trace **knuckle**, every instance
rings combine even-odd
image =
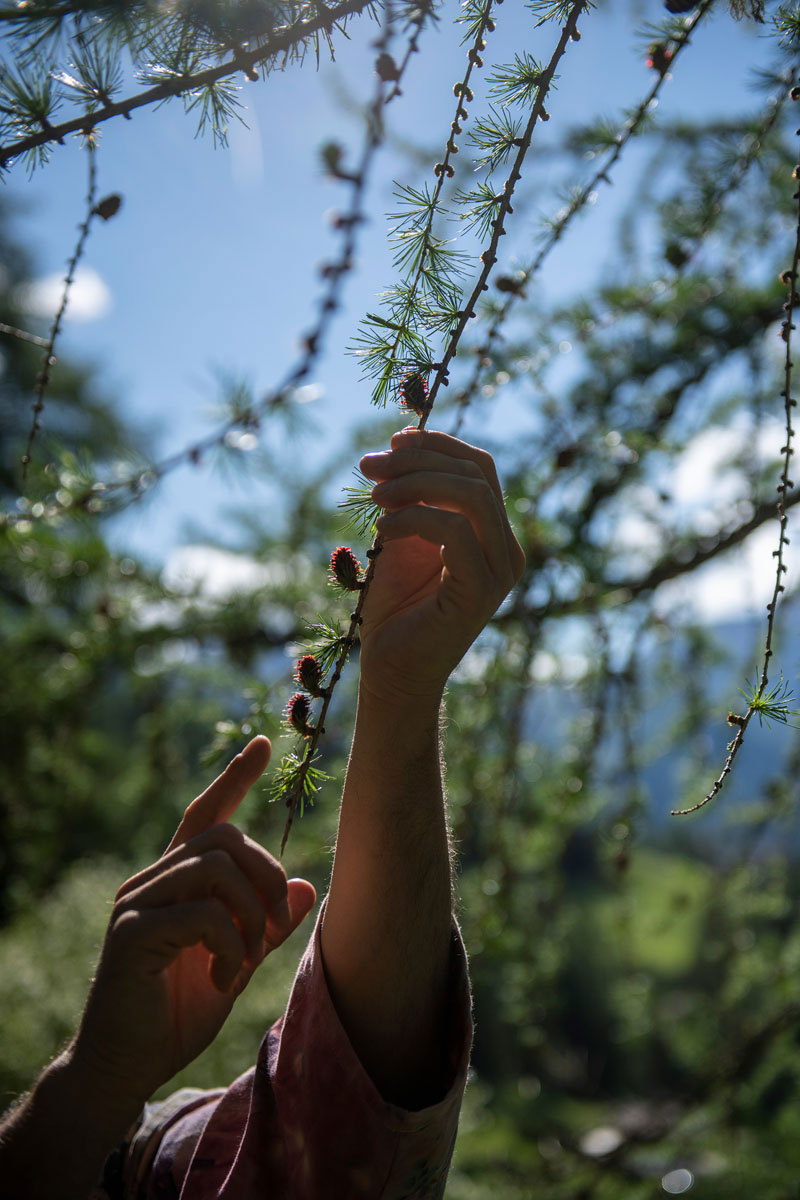
[[[115,909],[120,904],[133,888],[133,880],[128,880],[119,887],[114,897],[113,905]]]
[[[196,859],[204,870],[208,871],[217,875],[229,872],[232,864],[231,858],[227,851],[221,847],[212,847]]]
[[[225,844],[228,844],[240,842],[244,836],[236,826],[226,822],[222,822],[210,827],[206,834]]]
[[[114,941],[118,943],[130,944],[136,937],[139,924],[139,913],[132,908],[124,906],[119,907],[115,905],[109,925],[109,934],[113,936]]]
[[[243,836],[237,828],[224,821],[210,827],[186,844],[192,850],[197,854],[209,854],[213,849],[233,850],[241,843]]]
[[[219,927],[235,929],[230,917],[229,911],[225,903],[218,896],[210,896],[201,902],[209,920]]]
[[[494,494],[487,478],[483,473],[479,473],[469,480],[472,488],[478,492],[482,503],[490,503],[493,507],[495,502]]]

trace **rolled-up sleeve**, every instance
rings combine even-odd
[[[462,941],[455,923],[452,930],[449,993],[445,1025],[448,1083],[440,1101],[422,1110],[408,1111],[384,1101],[362,1066],[340,1022],[327,987],[320,949],[320,932],[323,908],[295,979],[286,1011],[263,1038],[256,1065],[223,1091],[204,1093],[186,1089],[158,1106],[148,1106],[143,1125],[134,1134],[124,1162],[125,1200],[312,1200],[438,1200],[444,1193],[467,1073],[472,1032],[467,963]]]

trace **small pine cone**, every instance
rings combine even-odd
[[[521,277],[515,276],[501,275],[495,279],[495,285],[498,291],[505,293],[510,293],[516,295],[522,295],[524,289],[525,277],[524,273],[520,273]]]
[[[671,241],[666,246],[664,250],[664,257],[674,268],[679,269],[689,261],[691,255],[688,249],[679,242],[675,241]]]
[[[648,67],[657,71],[662,75],[666,73],[674,56],[674,52],[668,47],[666,43],[660,43],[654,42],[649,46],[646,64]]]
[[[375,71],[384,82],[396,82],[400,77],[400,72],[393,58],[389,53],[383,52],[378,57],[375,64]]]
[[[401,404],[421,417],[431,410],[428,398],[427,381],[420,372],[410,372],[403,377],[400,387]]]
[[[345,546],[339,546],[332,553],[330,563],[330,572],[331,582],[347,591],[358,591],[362,586],[361,574],[362,568],[360,563],[350,548]]]
[[[118,194],[110,194],[100,200],[94,208],[93,213],[105,221],[110,220],[119,210],[122,204],[122,197]]]
[[[322,146],[320,152],[323,164],[326,170],[330,173],[336,175],[340,170],[344,152],[342,146],[333,141],[329,141]]]
[[[312,654],[306,654],[299,659],[296,665],[295,675],[298,682],[311,696],[316,698],[322,696],[322,673],[319,662]]]
[[[304,737],[312,736],[314,729],[309,723],[310,711],[310,699],[305,693],[297,692],[289,699],[286,709],[286,718],[289,725]]]

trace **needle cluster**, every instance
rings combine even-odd
[[[313,51],[318,58],[323,43],[332,53],[334,32],[344,32],[347,17],[371,7],[369,0],[347,0],[331,7],[301,0],[197,5],[186,0],[166,6],[152,2],[122,5],[112,2],[39,0],[0,9],[8,56],[0,75],[0,169],[22,156],[31,169],[47,160],[54,144],[63,144],[69,134],[88,135],[101,123],[118,116],[128,117],[135,109],[182,97],[185,109],[198,117],[198,132],[210,132],[216,142],[225,143],[230,120],[238,116],[238,87],[231,81],[239,72],[253,82]],[[123,97],[126,57],[141,90]]]
[[[169,473],[185,463],[198,467],[211,452],[228,456],[253,448],[264,417],[282,416],[291,420],[298,391],[305,383],[320,352],[326,332],[340,306],[340,296],[354,261],[358,232],[366,220],[364,200],[373,160],[383,140],[383,110],[400,93],[400,82],[413,55],[417,52],[420,34],[434,12],[429,0],[416,4],[384,4],[384,25],[376,46],[376,88],[366,116],[364,137],[360,155],[352,167],[347,163],[344,148],[333,142],[322,147],[322,160],[329,177],[340,184],[350,199],[334,216],[332,224],[341,241],[338,255],[321,264],[322,293],[319,298],[317,324],[300,338],[301,355],[280,384],[258,399],[240,385],[230,390],[223,424],[216,431],[155,463],[139,464],[132,470],[118,472],[112,479],[98,480],[86,471],[69,470],[70,485],[60,487],[40,502],[22,497],[18,513],[0,514],[0,527],[33,517],[59,520],[67,510],[95,514],[110,513],[141,497]],[[81,229],[76,254],[68,267],[62,304],[53,326],[56,335],[74,271],[84,248],[89,223],[94,216],[114,215],[102,207],[115,198],[110,196],[95,206],[89,202],[86,227]],[[397,64],[387,50],[396,24],[404,22],[407,33],[405,52]],[[18,338],[29,339],[25,331],[7,328],[2,331]],[[34,436],[38,426],[40,408],[34,412]],[[25,454],[29,459],[32,439]]]

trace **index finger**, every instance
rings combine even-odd
[[[184,843],[215,825],[228,821],[244,798],[251,786],[256,783],[263,773],[270,759],[271,747],[269,740],[261,735],[252,739],[240,754],[236,756],[206,790],[190,803],[165,853]]]
[[[524,569],[525,556],[509,522],[504,497],[493,458],[487,451],[442,432],[409,428],[394,434],[391,439],[392,451],[409,451],[423,460],[428,456],[446,459],[452,464],[463,463],[465,469],[469,466],[483,475],[496,501],[503,523],[514,579],[519,579]],[[365,470],[365,474],[370,474],[370,470]]]
[[[392,449],[409,448],[428,450],[448,455],[453,458],[470,461],[476,464],[485,476],[500,503],[504,507],[505,502],[493,458],[487,451],[442,432],[425,429],[421,430],[413,428],[394,433],[390,442]]]

